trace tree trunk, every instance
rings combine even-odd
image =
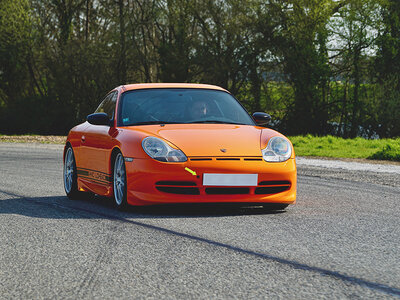
[[[360,77],[360,57],[361,53],[359,48],[357,48],[354,53],[354,62],[353,60],[354,66],[354,93],[353,104],[352,115],[351,130],[350,135],[353,139],[354,138],[356,137],[358,133],[359,119],[358,117],[360,109],[359,104],[360,106],[359,99]]]
[[[122,84],[126,84],[126,51],[125,30],[124,8],[124,0],[119,0],[118,2],[119,12],[120,42],[120,54],[118,68],[117,73],[118,71],[119,83]]]
[[[90,15],[89,17],[90,12],[91,0],[87,0],[86,3],[86,12],[85,29],[85,41],[89,40],[88,39],[89,33],[89,21]]]

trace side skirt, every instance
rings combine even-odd
[[[106,196],[112,196],[112,177],[108,174],[94,170],[92,170],[81,168],[77,168],[77,172],[78,178],[77,176],[78,190],[81,191],[89,191],[99,195]]]

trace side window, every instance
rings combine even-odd
[[[95,112],[97,113],[102,112],[106,113],[109,117],[111,120],[112,118],[113,120],[115,111],[116,103],[118,92],[115,91],[107,95],[96,110]]]

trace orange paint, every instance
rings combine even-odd
[[[261,149],[265,148],[270,138],[276,136],[284,136],[274,130],[258,126],[226,124],[172,124],[117,127],[115,121],[111,126],[93,125],[86,122],[71,129],[66,142],[73,147],[77,167],[80,171],[77,180],[79,190],[90,191],[100,195],[113,196],[113,157],[112,152],[116,149],[122,152],[123,156],[131,161],[125,161],[127,188],[127,202],[132,205],[146,205],[168,203],[238,202],[261,203],[275,203],[290,204],[295,203],[297,175],[293,145],[291,158],[284,162],[267,162],[263,160]],[[149,136],[160,138],[173,148],[181,150],[187,157],[186,162],[161,162],[150,157],[142,148],[142,140]],[[230,174],[257,174],[258,178],[257,186],[228,187],[224,186],[203,186],[203,173]],[[118,94],[115,114],[118,114],[119,102],[124,92],[137,89],[176,88],[212,89],[227,92],[222,88],[210,85],[169,83],[167,84],[135,84],[121,86],[115,89]]]

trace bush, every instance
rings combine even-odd
[[[372,159],[383,160],[400,161],[400,146],[395,146],[387,144],[383,149],[373,154],[369,157],[367,158]]]

